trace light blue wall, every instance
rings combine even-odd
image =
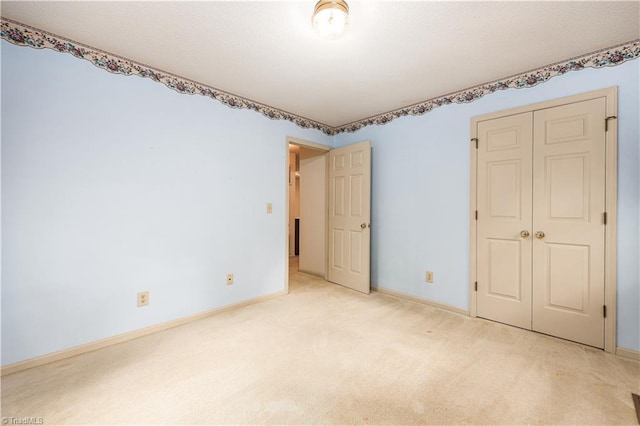
[[[113,75],[64,53],[14,46],[2,40],[2,366],[16,362],[148,326],[283,290],[285,279],[285,140],[290,136],[330,145],[333,139],[316,130],[304,130],[287,121],[272,121],[253,111],[233,110],[205,97],[179,94],[147,79]],[[136,308],[136,292],[150,291],[150,306]],[[225,286],[226,273],[235,273],[235,285]],[[274,203],[274,214],[266,215],[266,202]]]
[[[617,85],[619,89],[619,133],[618,286],[618,347],[640,351],[640,253],[639,249],[640,231],[640,177],[639,173],[640,155],[639,61],[635,60],[617,67],[573,72],[552,79],[547,83],[528,89],[511,89],[492,94],[470,104],[444,106],[420,117],[404,117],[384,126],[369,126],[355,133],[336,135],[335,147],[370,139],[373,148],[372,185],[372,284],[468,310],[469,245],[470,119],[474,116]],[[426,269],[434,271],[435,284],[426,286],[424,279]]]
[[[570,73],[535,88],[502,91],[470,104],[445,106],[421,117],[404,117],[384,126],[371,126],[360,131],[331,138],[317,131],[301,129],[287,121],[272,121],[252,111],[232,110],[204,97],[181,95],[147,79],[111,75],[67,54],[2,44],[2,366],[284,289],[285,199],[285,139],[288,135],[336,147],[367,139],[373,143],[372,280],[376,285],[468,309],[469,122],[472,116],[615,85],[619,86],[619,157],[618,346],[640,351],[640,235],[639,60],[613,68]],[[136,308],[135,293],[150,290],[150,306]],[[435,270],[435,285],[424,285],[424,271]],[[223,285],[227,272],[235,273],[235,286]],[[265,202],[274,202],[274,215],[265,215]]]

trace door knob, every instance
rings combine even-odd
[[[544,238],[545,237],[545,233],[542,231],[537,231],[535,235],[537,239],[541,239],[540,240]]]
[[[526,230],[522,230],[520,233],[520,234],[522,238],[526,238],[529,237],[530,233]]]
[[[361,229],[366,229],[367,225],[366,223],[363,223],[359,226],[361,226]]]

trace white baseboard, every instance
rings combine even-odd
[[[623,358],[634,360],[640,362],[640,352],[633,350],[617,347],[616,351],[616,355]]]
[[[442,303],[436,302],[426,299],[418,297],[405,293],[387,289],[378,287],[371,287],[371,291],[376,291],[380,293],[423,304],[447,311],[469,316],[469,311],[467,310],[450,305]]]
[[[287,294],[287,291],[280,291],[276,293],[251,299],[225,306],[201,313],[181,318],[114,336],[59,351],[0,367],[0,376],[4,376],[53,362],[100,349],[172,328],[196,321],[225,311],[258,303]]]

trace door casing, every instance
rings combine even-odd
[[[334,148],[329,146],[293,137],[287,137],[284,144],[285,154],[285,197],[284,220],[288,225],[289,219],[289,182],[289,169],[290,165],[289,154],[289,145],[294,145],[319,151],[327,154]],[[285,281],[285,292],[289,294],[289,235],[288,226],[285,229],[285,245],[284,249],[285,259],[284,267]],[[326,162],[325,177],[327,181],[325,196],[328,200],[329,194],[329,161]],[[324,279],[327,280],[328,276],[329,261],[328,248],[325,247],[325,268]],[[327,216],[324,224],[325,236],[325,246],[328,244],[329,221],[328,216],[328,209]],[[360,143],[370,143],[370,141],[366,140]]]
[[[605,352],[616,353],[617,311],[617,272],[616,268],[617,226],[617,120],[609,120],[608,130],[605,134],[606,151],[605,172],[605,205],[607,216],[607,223],[605,227],[605,301],[607,312],[605,319]],[[470,233],[470,277],[469,281],[470,303],[469,315],[476,318],[477,296],[475,287],[477,280],[477,223],[476,219],[477,203],[477,151],[475,141],[477,137],[477,122],[521,113],[555,107],[567,104],[605,97],[606,101],[606,117],[617,117],[617,86],[609,88],[557,99],[492,113],[472,118],[470,132],[471,137],[470,150]]]

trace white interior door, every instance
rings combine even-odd
[[[533,330],[602,348],[604,347],[604,302],[605,228],[603,218],[605,207],[605,130],[606,102],[604,97],[534,112],[534,171],[533,257],[534,261],[533,276]]]
[[[328,258],[328,280],[352,289],[368,294],[370,290],[370,200],[371,178],[371,143],[367,141],[329,151],[329,179]]]
[[[486,318],[531,330],[531,288],[532,282],[531,259],[532,187],[532,112],[478,122],[477,207],[478,211],[477,266],[478,285],[477,290],[477,315]]]

